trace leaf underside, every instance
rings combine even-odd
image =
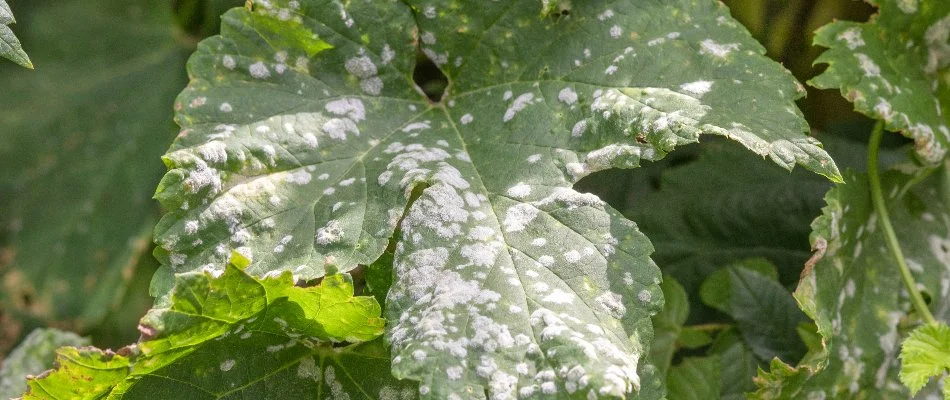
[[[813,242],[818,251],[816,258],[806,266],[806,272],[795,294],[803,310],[815,320],[826,345],[823,352],[809,356],[795,369],[776,361],[772,364],[770,373],[760,375],[758,382],[760,386],[755,398],[768,399],[795,399],[813,396],[838,399],[883,399],[906,398],[910,395],[898,379],[900,343],[909,327],[911,306],[904,291],[896,264],[886,246],[883,232],[879,229],[871,202],[866,175],[846,174],[846,183],[827,193],[825,213],[813,223]],[[934,316],[941,321],[950,321],[950,202],[947,196],[948,165],[944,163],[935,172],[909,167],[889,171],[882,176],[882,186],[896,233],[919,287],[930,296]]]
[[[0,0],[0,57],[8,59],[24,67],[33,69],[33,65],[28,56],[23,49],[18,39],[8,25],[14,24],[16,22],[9,6],[5,0]]]
[[[223,16],[222,35],[203,41],[187,65],[192,81],[176,102],[181,133],[164,158],[169,169],[155,196],[169,212],[154,230],[164,271],[152,286],[161,306],[169,302],[172,275],[200,271],[217,274],[232,250],[253,260],[247,272],[258,277],[288,271],[296,282],[322,278],[328,270],[348,271],[379,259],[398,227],[394,258],[395,278],[386,303],[393,376],[418,381],[423,398],[626,397],[641,387],[640,369],[652,336],[649,317],[662,307],[659,271],[649,258],[653,247],[634,225],[595,196],[574,191],[571,185],[590,172],[659,159],[676,146],[696,141],[700,133],[723,135],[790,170],[796,163],[836,180],[839,176],[833,161],[806,132],[806,125],[793,102],[803,90],[781,67],[762,56],[763,50],[719,3],[708,1],[632,1],[617,3],[558,2],[554,5],[525,1],[475,2],[317,1],[256,1],[250,9],[235,9]],[[450,84],[440,102],[429,102],[412,80],[418,50],[445,72]],[[409,199],[416,188],[425,188],[411,205]]]
[[[814,44],[829,48],[815,62],[828,64],[828,70],[808,83],[823,89],[838,88],[845,97],[854,103],[856,110],[872,118],[883,120],[889,130],[898,131],[915,140],[917,154],[921,160],[930,164],[938,164],[944,157],[950,144],[950,113],[950,80],[950,2],[936,0],[932,1],[875,0],[881,12],[866,23],[839,21],[826,25],[816,32]]]

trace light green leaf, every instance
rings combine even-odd
[[[767,261],[760,259],[752,259],[722,269],[712,274],[701,288],[701,297],[706,304],[730,315],[737,321],[739,331],[745,341],[760,360],[767,361],[777,357],[788,362],[796,362],[807,351],[796,330],[798,324],[805,321],[806,317],[798,308],[790,293],[775,280],[775,267]]]
[[[228,265],[222,273],[196,272],[178,275],[168,308],[151,309],[138,326],[143,336],[140,342],[122,351],[128,357],[122,374],[95,388],[95,393],[108,394],[110,398],[218,398],[231,396],[259,398],[272,398],[279,395],[293,398],[318,397],[322,394],[369,399],[416,397],[417,389],[407,382],[396,382],[389,373],[389,354],[381,340],[335,348],[332,343],[369,341],[384,333],[379,304],[371,297],[353,297],[353,285],[345,274],[326,275],[317,287],[294,287],[290,272],[262,279],[250,277],[235,265]],[[70,368],[61,368],[48,377],[32,381],[33,388],[66,387],[93,392],[92,387],[81,383]],[[48,398],[75,398],[50,392]],[[102,353],[86,352],[86,356],[103,357]],[[237,264],[243,264],[237,255]]]
[[[770,372],[761,374],[757,381],[760,387],[755,399],[797,399],[812,396],[839,399],[892,399],[909,397],[907,390],[898,380],[898,345],[913,317],[909,315],[910,306],[893,257],[887,248],[872,207],[866,175],[847,174],[846,182],[828,193],[823,215],[814,221],[813,246],[818,250],[807,266],[795,296],[804,311],[815,320],[825,345],[823,354],[810,355],[796,369],[773,361]],[[939,321],[950,321],[950,240],[947,163],[934,170],[903,165],[882,175],[882,187],[893,224],[908,262],[921,290],[930,295],[932,312]]]
[[[901,369],[899,375],[901,382],[908,386],[912,394],[916,394],[933,377],[944,377],[943,390],[945,399],[950,391],[950,384],[946,380],[946,373],[950,371],[950,328],[944,323],[927,324],[914,329],[901,345],[900,357],[901,361]]]
[[[22,33],[35,47],[31,54],[41,68],[31,71],[0,63],[0,137],[0,247],[5,255],[0,262],[0,305],[7,316],[15,317],[24,327],[53,325],[86,333],[116,307],[141,257],[148,256],[150,232],[158,218],[158,206],[150,198],[164,170],[159,155],[176,134],[171,109],[175,94],[187,81],[183,67],[190,45],[177,41],[169,3],[144,0],[108,0],[100,1],[67,0],[54,2],[22,1],[14,3],[22,20],[29,21]]]
[[[188,64],[192,82],[176,102],[183,131],[164,158],[170,169],[155,195],[170,212],[156,228],[159,256],[171,275],[220,265],[233,248],[255,261],[247,271],[255,276],[290,270],[300,282],[320,278],[330,266],[345,272],[378,259],[400,224],[394,256],[395,280],[386,300],[395,377],[421,381],[420,393],[429,398],[628,396],[640,387],[639,367],[652,337],[649,317],[662,307],[658,270],[648,257],[653,248],[635,226],[595,196],[578,193],[571,185],[591,172],[658,159],[678,145],[697,141],[701,132],[726,136],[788,169],[798,164],[836,180],[839,172],[817,141],[805,135],[806,126],[794,104],[803,89],[778,65],[761,56],[762,49],[718,2],[626,2],[613,4],[572,2],[569,12],[543,12],[541,2],[355,1],[254,1],[253,10],[234,9],[223,18],[222,36],[204,41]],[[438,102],[424,97],[412,79],[419,50],[443,71],[451,84]],[[423,189],[417,200],[409,202],[414,189]]]
[[[839,20],[816,31],[815,44],[830,48],[815,61],[828,64],[827,71],[809,82],[819,88],[838,88],[845,97],[854,103],[857,111],[876,119],[885,120],[887,129],[901,132],[915,141],[917,153],[922,160],[931,164],[939,163],[945,156],[950,139],[947,116],[950,111],[950,80],[950,2],[939,0],[875,0],[881,11],[866,24]]]
[[[6,58],[24,67],[32,69],[33,65],[28,56],[23,49],[18,39],[8,26],[16,22],[9,6],[5,0],[0,0],[0,57]]]
[[[56,361],[57,368],[48,373],[29,380],[27,393],[23,396],[25,400],[72,399],[78,400],[103,398],[109,393],[113,386],[117,384],[129,374],[130,362],[127,355],[116,354],[110,351],[104,351],[91,347],[78,348],[74,347],[62,347],[56,350]]]
[[[90,341],[73,333],[49,328],[45,329],[34,329],[3,361],[0,370],[0,399],[5,399],[18,397],[26,391],[27,387],[26,375],[37,375],[53,367],[54,355],[55,350],[61,346],[81,346],[88,345]]]

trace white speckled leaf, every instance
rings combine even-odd
[[[0,57],[6,58],[22,66],[29,68],[34,68],[28,56],[24,51],[19,41],[8,25],[15,23],[13,14],[6,0],[0,0]]]
[[[824,26],[816,32],[815,44],[830,48],[815,61],[828,64],[827,71],[808,83],[823,89],[838,88],[844,96],[854,103],[856,110],[873,118],[884,120],[888,129],[898,131],[915,140],[918,156],[925,162],[936,164],[944,157],[950,144],[950,132],[948,116],[950,112],[950,68],[950,2],[942,0],[874,0],[881,12],[866,23],[840,21]]]
[[[652,336],[649,317],[662,305],[658,270],[648,257],[653,248],[635,226],[595,196],[573,191],[572,184],[588,173],[614,167],[637,167],[641,159],[656,160],[678,145],[696,141],[700,133],[724,135],[789,169],[797,163],[836,180],[837,168],[817,142],[804,134],[806,126],[793,102],[802,89],[781,67],[761,56],[762,48],[713,1],[629,1],[617,3],[503,1],[499,2],[397,1],[271,1],[256,1],[252,10],[233,10],[224,17],[221,36],[204,41],[188,65],[193,83],[180,95],[178,121],[184,129],[164,159],[170,168],[155,196],[171,211],[156,228],[159,256],[171,273],[214,269],[233,249],[255,260],[248,272],[259,275],[289,270],[300,280],[319,278],[330,264],[344,272],[379,258],[401,221],[394,260],[395,280],[386,302],[395,377],[421,381],[420,393],[429,398],[625,397],[639,390],[638,368]],[[441,67],[450,83],[440,103],[423,97],[412,79],[417,48]],[[425,187],[418,199],[406,208],[413,189]]]
[[[812,241],[818,253],[808,265],[795,295],[803,310],[816,321],[825,345],[823,353],[809,356],[795,369],[777,360],[772,361],[771,372],[759,374],[757,399],[905,399],[909,397],[908,389],[898,381],[900,345],[916,318],[908,315],[912,308],[900,278],[897,265],[887,247],[872,206],[866,175],[847,174],[845,183],[828,192],[824,214],[814,221]],[[929,294],[931,301],[930,308],[937,320],[950,321],[950,209],[948,164],[944,163],[923,180],[927,170],[906,169],[889,171],[882,176],[882,186],[893,224],[908,262],[921,290]],[[919,398],[926,398],[928,392],[939,388],[929,386]]]
[[[417,389],[410,381],[398,382],[388,373],[389,354],[381,340],[335,348],[331,342],[365,342],[378,337],[383,331],[380,306],[373,297],[353,297],[353,283],[342,274],[327,275],[318,286],[303,288],[293,286],[289,272],[274,278],[257,279],[247,275],[238,266],[230,265],[220,275],[198,272],[179,275],[169,307],[152,309],[142,320],[139,329],[143,335],[139,343],[122,351],[120,356],[90,349],[78,352],[53,373],[30,381],[30,393],[37,398],[68,399],[85,398],[153,398],[209,399],[232,398],[305,398],[406,400],[417,397]],[[84,369],[95,364],[95,360],[109,360],[111,367],[106,371],[100,368]]]

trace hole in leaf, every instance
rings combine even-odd
[[[439,102],[444,97],[448,84],[448,79],[444,73],[439,69],[437,65],[433,62],[421,52],[417,52],[417,61],[416,66],[413,72],[413,80],[427,97],[433,102]]]

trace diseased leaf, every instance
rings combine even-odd
[[[856,110],[872,118],[884,120],[888,129],[901,132],[906,136],[914,139],[919,158],[931,164],[937,164],[945,157],[950,139],[947,116],[950,111],[950,87],[947,83],[950,63],[950,2],[937,0],[932,1],[874,0],[881,11],[866,24],[839,20],[816,31],[815,44],[830,48],[815,61],[828,64],[827,71],[809,82],[819,88],[838,88],[845,97],[854,103]]]
[[[899,375],[901,382],[908,386],[912,394],[916,394],[932,377],[944,377],[943,387],[944,399],[950,392],[950,386],[945,377],[950,368],[950,327],[943,323],[927,324],[914,329],[901,345],[900,357],[901,361],[901,369]]]
[[[712,274],[703,285],[701,289],[702,298],[705,303],[730,315],[736,320],[743,339],[760,360],[767,361],[777,357],[788,362],[798,361],[806,352],[805,346],[799,337],[796,330],[798,324],[805,321],[806,317],[798,308],[789,292],[775,280],[775,267],[765,260],[753,259],[739,264],[726,267]]]
[[[56,350],[56,361],[57,368],[44,375],[28,380],[28,392],[22,397],[26,400],[71,399],[95,399],[104,398],[112,388],[129,374],[130,363],[127,356],[116,354],[110,351],[104,351],[91,347],[78,348],[74,347],[62,347]]]
[[[795,296],[804,311],[815,320],[825,343],[824,353],[807,357],[796,369],[773,361],[770,371],[757,377],[759,388],[755,399],[797,399],[812,396],[839,399],[892,399],[909,397],[907,390],[898,380],[899,343],[912,320],[908,313],[911,308],[895,262],[887,247],[873,210],[866,176],[851,173],[846,176],[846,184],[838,186],[826,196],[827,205],[822,216],[813,223],[813,244],[818,252],[808,264]],[[950,319],[950,237],[947,163],[936,169],[920,169],[905,165],[882,174],[882,187],[893,224],[908,262],[921,290],[931,295],[930,307],[937,319],[946,322]]]
[[[26,391],[27,387],[26,375],[38,375],[44,371],[53,368],[54,352],[59,346],[81,346],[88,345],[90,341],[73,333],[49,328],[45,329],[34,329],[3,361],[0,370],[0,399],[6,399],[18,397]]]
[[[33,65],[28,56],[23,49],[18,39],[8,25],[13,24],[16,22],[9,6],[5,0],[0,0],[0,57],[6,58],[24,67],[32,69]]]
[[[219,398],[231,396],[257,398],[311,398],[326,394],[334,398],[405,399],[416,397],[417,389],[407,382],[396,382],[389,373],[388,352],[380,340],[370,341],[382,334],[384,321],[380,317],[381,308],[372,297],[353,297],[353,285],[345,274],[326,275],[318,286],[304,288],[293,286],[290,272],[262,279],[250,277],[236,265],[230,265],[217,275],[207,272],[194,272],[177,276],[169,307],[152,309],[142,320],[140,327],[144,339],[124,352],[129,356],[121,375],[105,384],[96,384],[96,393],[108,394],[110,398]],[[32,381],[33,388],[66,387],[92,391],[92,387],[81,382],[70,368],[61,368],[48,377]],[[330,344],[343,341],[366,343],[335,348]],[[52,398],[77,398],[57,392],[45,396]],[[83,354],[102,358],[104,353],[90,351]],[[236,255],[237,265],[247,263]]]
[[[159,157],[175,135],[171,108],[175,93],[188,82],[182,67],[189,51],[187,44],[176,41],[169,3],[144,0],[110,0],[98,1],[67,0],[54,2],[22,1],[13,4],[22,6],[23,37],[36,47],[31,54],[42,67],[35,72],[0,64],[0,120],[3,124],[0,143],[0,246],[4,255],[0,260],[0,305],[6,315],[17,318],[24,327],[54,325],[85,333],[99,323],[121,299],[140,257],[148,255],[150,231],[158,218],[158,207],[150,198],[164,170]]]
[[[697,141],[699,133],[724,135],[789,169],[798,164],[836,180],[839,172],[817,141],[805,135],[806,126],[793,102],[803,90],[780,66],[761,56],[763,50],[716,2],[646,1],[616,3],[558,2],[555,9],[538,2],[355,1],[253,1],[252,10],[234,9],[224,17],[221,36],[204,41],[188,64],[192,82],[176,102],[183,131],[164,158],[169,170],[155,195],[170,212],[157,226],[158,256],[168,269],[153,288],[165,295],[171,274],[216,269],[233,249],[254,260],[247,272],[259,276],[291,270],[295,282],[320,278],[328,269],[351,270],[379,259],[400,223],[394,257],[395,280],[387,298],[388,338],[393,348],[393,375],[421,382],[420,392],[425,398],[625,397],[641,388],[640,368],[652,335],[649,317],[662,307],[659,272],[648,256],[653,248],[635,226],[595,196],[575,192],[571,185],[590,172],[616,167],[636,167],[642,159],[657,160],[678,145]],[[438,101],[429,101],[412,79],[417,51],[424,53],[448,78],[449,86]],[[414,203],[409,198],[419,188],[425,188]]]

